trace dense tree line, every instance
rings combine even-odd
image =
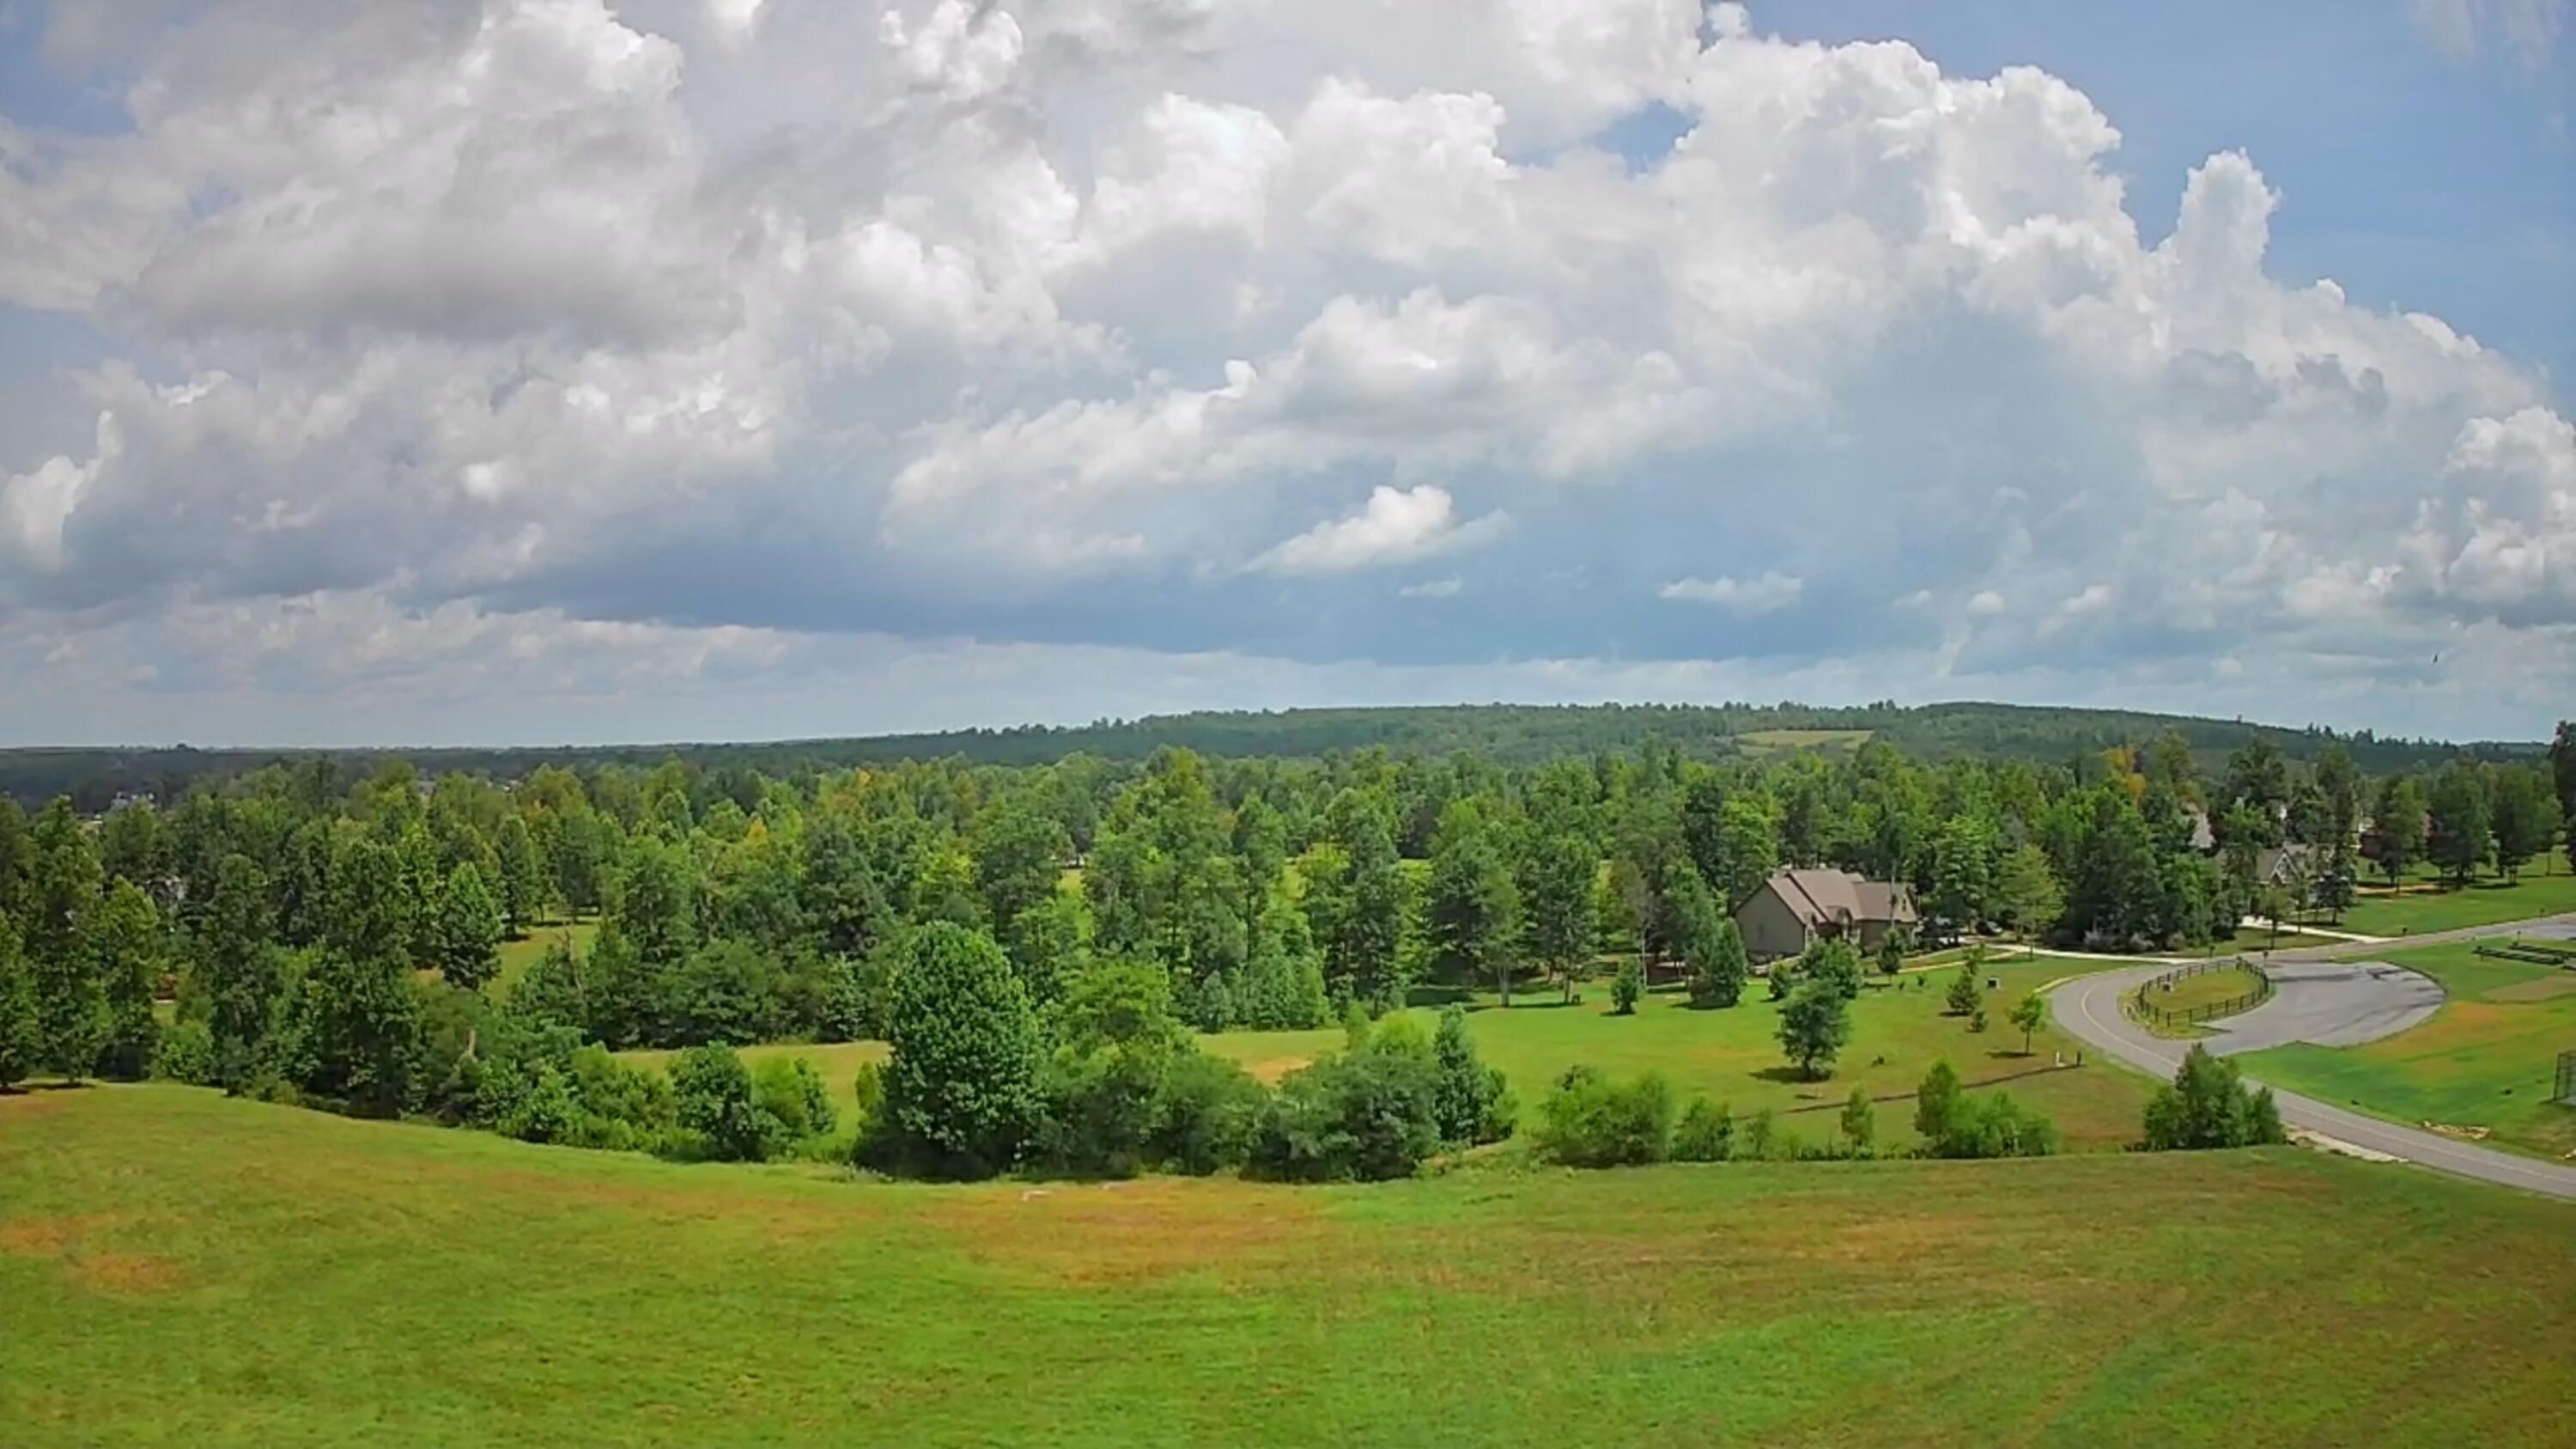
[[[905,1126],[898,1166],[949,1173],[1044,1160],[1096,1170],[1241,1158],[1287,1176],[1373,1172],[1392,1149],[1346,1144],[1394,1098],[1433,1091],[1404,1032],[1267,1093],[1119,1023],[1144,1017],[1199,1028],[1306,1028],[1383,1013],[1424,983],[1576,992],[1605,955],[1621,961],[1613,999],[1631,1001],[1653,973],[1684,981],[1694,1005],[1723,1011],[1740,1001],[1751,971],[1731,913],[1779,865],[1832,865],[1911,886],[1935,938],[1996,931],[2118,949],[2199,942],[2259,909],[2335,909],[2369,873],[2518,871],[2553,845],[2576,785],[2576,740],[2566,730],[2545,763],[2456,757],[2428,773],[2367,778],[2343,740],[2325,740],[2304,765],[2261,736],[2204,772],[2192,740],[2174,730],[2048,766],[2015,759],[1914,760],[1876,739],[1844,752],[1698,758],[1663,741],[1518,765],[1481,753],[1222,759],[1166,748],[1139,762],[1075,755],[1026,769],[946,761],[772,776],[744,766],[540,767],[507,781],[388,760],[354,781],[330,758],[285,762],[88,818],[60,797],[30,816],[0,801],[0,1078],[167,1075],[373,1113],[422,1113],[550,1140],[771,1150],[817,1135],[807,1086],[692,1056],[688,1088],[609,1058],[611,1049],[912,1036],[915,1065],[933,1051],[924,993],[1015,998],[1030,1014],[995,1051],[1034,1063],[980,1126],[949,1139]],[[1838,942],[1773,975],[1789,1057],[1821,1075],[1843,1041],[1860,974],[1895,961],[1865,962]],[[501,946],[569,915],[598,921],[588,950],[554,941],[505,988]],[[896,1125],[926,1099],[896,1070],[878,1085]],[[742,1077],[758,1111],[700,1109]],[[1475,1139],[1452,1100],[1430,1141]],[[2281,845],[2303,845],[2289,871],[2260,869]]]
[[[1768,732],[1827,732],[1845,749],[1864,734],[1926,763],[1973,757],[2052,765],[2171,732],[2212,772],[2229,752],[2262,738],[2296,762],[2313,762],[2326,744],[2339,740],[2370,775],[2429,772],[2456,751],[2490,762],[2536,757],[2529,744],[2441,742],[2128,711],[1961,702],[1905,707],[1883,702],[1850,708],[1792,704],[1379,707],[1205,712],[1066,727],[1039,726],[775,742],[330,752],[331,768],[348,781],[363,778],[399,756],[426,773],[518,778],[548,767],[588,774],[605,769],[649,770],[671,758],[711,775],[754,770],[778,779],[803,779],[840,770],[947,759],[978,765],[1039,766],[1078,754],[1130,764],[1172,747],[1217,759],[1314,759],[1370,751],[1427,756],[1472,753],[1514,767],[1567,757],[1636,752],[1653,740],[1694,759],[1715,760],[1773,749]],[[250,774],[289,758],[276,750],[165,748],[0,748],[0,791],[30,809],[64,793],[84,812],[100,812],[122,793],[148,793],[174,800],[198,785]]]

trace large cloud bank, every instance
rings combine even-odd
[[[61,385],[77,441],[0,457],[0,673],[23,683],[0,728],[19,737],[748,735],[1236,701],[1629,694],[2037,695],[2458,728],[2538,718],[2576,675],[2576,435],[2545,378],[2423,314],[2376,312],[2264,266],[2277,193],[2245,154],[2210,155],[2148,244],[2109,163],[2120,134],[2087,97],[2040,70],[1949,76],[1903,43],[1826,47],[1771,38],[1741,8],[1667,0],[1050,0],[632,0],[230,0],[220,4],[56,3],[44,60],[120,94],[127,127],[83,133],[0,119],[0,304],[75,319],[103,342]]]

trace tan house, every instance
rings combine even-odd
[[[1839,869],[1810,868],[1778,870],[1735,911],[1735,919],[1749,957],[1756,963],[1795,956],[1819,938],[1844,937],[1864,951],[1873,951],[1894,927],[1915,928],[1919,919],[1907,887],[1902,883],[1871,882]]]

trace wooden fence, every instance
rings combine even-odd
[[[2160,975],[2143,983],[2131,1001],[2141,1018],[2159,1027],[2196,1023],[2239,1014],[2263,1003],[2275,993],[2269,974],[2242,957],[2194,963]],[[2237,969],[2252,973],[2258,984],[2253,990],[2228,999],[2175,1009],[2157,1006],[2151,995],[2190,977],[2222,970]]]

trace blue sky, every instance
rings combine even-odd
[[[1824,41],[1904,37],[1946,68],[1983,75],[2007,65],[2039,65],[2088,93],[2122,131],[2114,168],[2129,185],[2134,210],[2152,239],[2170,219],[2187,170],[2215,150],[2246,149],[2285,198],[2272,235],[2271,271],[2285,281],[2331,276],[2364,305],[2432,311],[2489,344],[2546,367],[2563,390],[2576,365],[2576,48],[2567,38],[2540,55],[2514,47],[2493,7],[2473,7],[2479,44],[2466,55],[2448,52],[2407,5],[2292,1],[2255,5],[2179,0],[2162,6],[2052,5],[1975,0],[1938,4],[1810,2],[1762,10],[1792,34]]]
[[[762,0],[0,1],[0,671],[0,741],[431,742],[827,734],[1234,706],[1483,699],[1980,698],[2119,704],[2467,736],[2544,734],[2576,675],[2576,161],[2564,0],[2418,0],[2387,6],[1698,5],[1691,0],[1252,4]]]

